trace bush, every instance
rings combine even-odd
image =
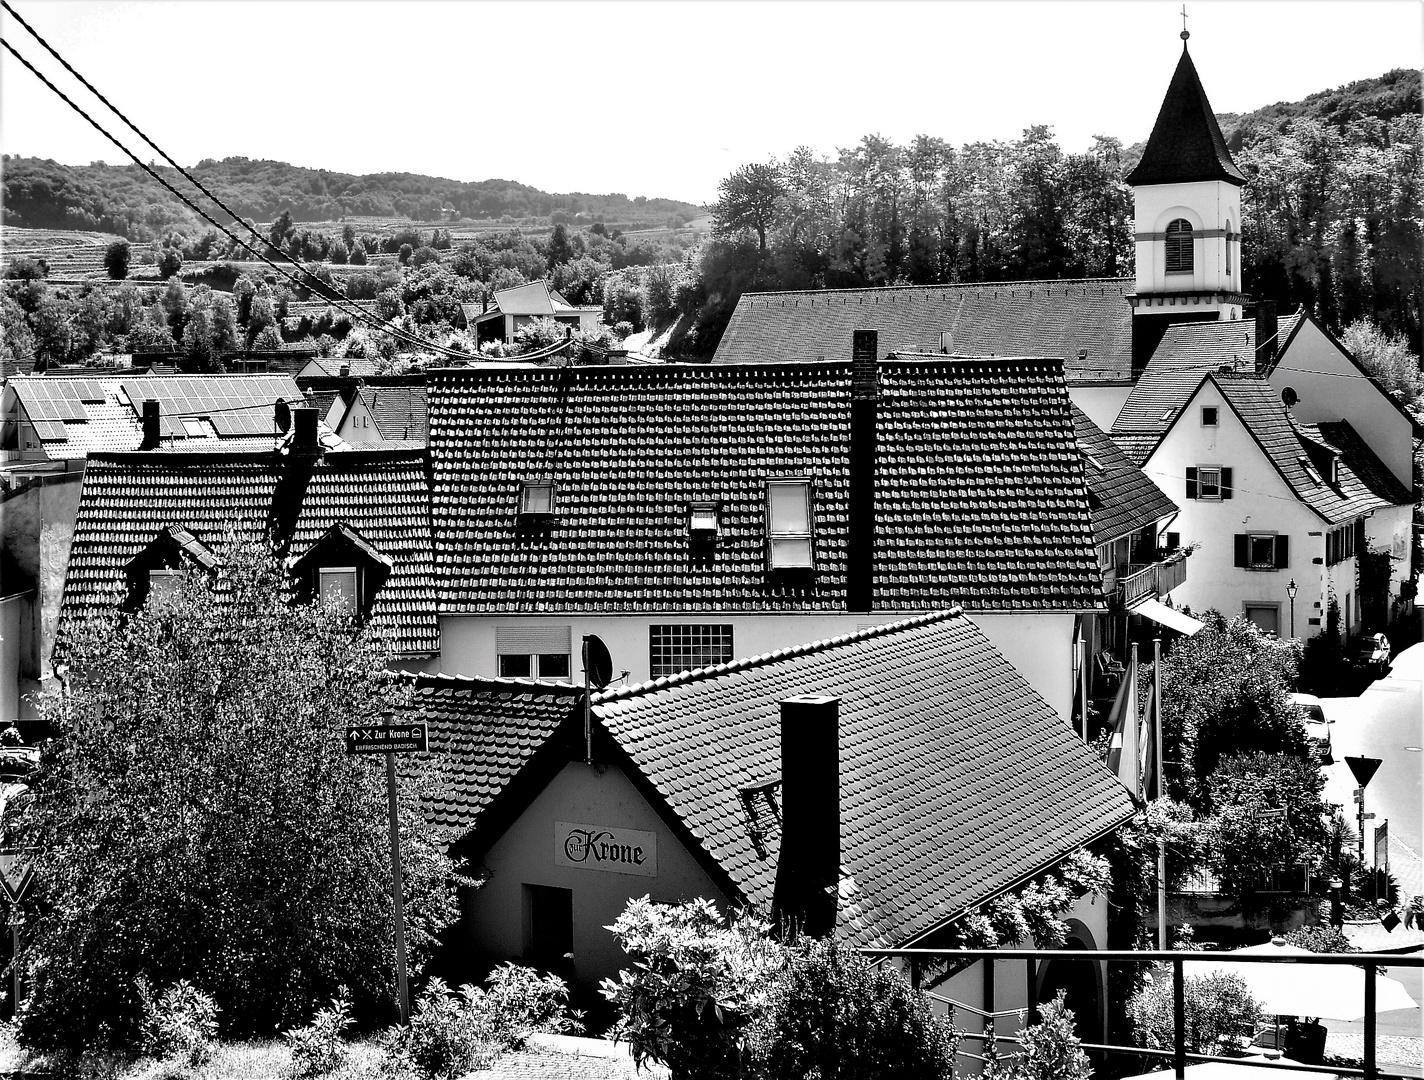
[[[1008,1071],[1012,1080],[1085,1080],[1093,1074],[1088,1059],[1074,1030],[1074,1013],[1065,1006],[1066,991],[1060,990],[1054,1000],[1041,1006],[1039,1023],[1023,1028],[1019,1035],[1020,1052]]]
[[[351,1003],[346,991],[343,987],[338,996],[332,1000],[331,1007],[318,1011],[310,1025],[284,1032],[292,1058],[292,1075],[298,1078],[311,1078],[331,1072],[345,1064],[347,1055],[342,1035],[352,1022]]]
[[[748,1046],[753,1072],[763,1077],[817,1076],[856,1080],[884,1077],[947,1078],[952,1077],[959,1036],[947,1021],[933,1015],[923,995],[912,989],[897,971],[874,967],[855,952],[830,941],[803,941],[792,948],[786,965],[776,977],[766,997],[765,1008],[752,1026]]]
[[[128,241],[120,239],[112,243],[107,247],[104,258],[104,267],[110,278],[117,280],[126,278],[128,273],[131,259],[131,250]]]
[[[1328,925],[1298,927],[1286,934],[1284,939],[1287,944],[1318,953],[1343,953],[1358,952],[1357,948],[1351,944],[1342,931]]]
[[[1184,984],[1186,1015],[1186,1048],[1190,1053],[1221,1054],[1220,1036],[1238,1035],[1251,1036],[1262,1016],[1261,1006],[1251,996],[1244,982],[1237,975],[1220,974],[1204,977],[1185,977]],[[1172,980],[1169,969],[1158,967],[1155,971],[1154,981],[1131,998],[1127,1006],[1138,1045],[1153,1049],[1166,1050],[1173,1048],[1174,1022]]]
[[[567,339],[569,328],[550,317],[537,317],[520,327],[514,332],[512,345],[517,353],[534,352],[561,343]]]
[[[181,268],[183,260],[181,254],[176,248],[166,247],[160,253],[157,260],[157,266],[160,277],[165,279],[173,277]]]
[[[410,261],[413,251],[412,244],[406,243],[401,245],[398,251],[398,259],[400,263],[405,264]]]
[[[142,1050],[158,1058],[178,1057],[186,1066],[197,1067],[203,1065],[210,1059],[217,1032],[218,1008],[212,997],[181,979],[154,1001],[145,983],[141,979],[138,984],[140,999],[143,1005]]]

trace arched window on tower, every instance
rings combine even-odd
[[[1165,234],[1165,269],[1167,273],[1191,273],[1193,269],[1193,243],[1191,223],[1184,219],[1176,219],[1168,225]]]
[[[1228,219],[1226,223],[1225,236],[1225,252],[1226,260],[1225,275],[1228,281],[1232,279],[1233,275],[1233,267],[1234,263],[1232,246],[1234,238],[1232,230],[1232,222]]]

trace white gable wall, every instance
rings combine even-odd
[[[1363,377],[1356,365],[1341,352],[1310,319],[1305,318],[1268,379],[1277,395],[1290,386],[1299,399],[1291,414],[1302,423],[1335,422],[1345,418],[1406,488],[1412,488],[1412,425],[1373,382]]]
[[[1208,382],[1191,400],[1161,444],[1143,466],[1145,473],[1182,509],[1170,528],[1180,533],[1182,543],[1200,545],[1192,556],[1186,581],[1173,592],[1173,600],[1199,612],[1214,607],[1229,618],[1242,615],[1245,603],[1278,604],[1280,635],[1290,634],[1290,604],[1285,585],[1294,579],[1299,589],[1295,602],[1295,636],[1305,638],[1319,631],[1309,620],[1321,616],[1326,595],[1323,560],[1326,523],[1297,498],[1215,386]],[[1235,567],[1234,535],[1241,533],[1273,533],[1289,535],[1289,566],[1279,570],[1253,570]],[[1186,499],[1186,469],[1203,466],[1223,466],[1233,469],[1233,498],[1222,500]],[[1201,425],[1202,407],[1216,407],[1219,424],[1214,428]]]
[[[1118,415],[1131,392],[1132,385],[1106,385],[1076,384],[1069,382],[1068,387],[1069,399],[1103,431],[1110,431]]]
[[[381,444],[383,440],[374,419],[362,398],[358,394],[335,433],[351,445]]]

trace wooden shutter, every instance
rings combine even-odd
[[[1232,498],[1233,494],[1233,469],[1224,466],[1220,471],[1220,496],[1223,500]]]
[[[1276,536],[1275,543],[1275,566],[1279,569],[1283,569],[1289,567],[1289,536],[1282,534]]]
[[[1187,467],[1186,472],[1186,498],[1190,500],[1196,500],[1198,497],[1198,476],[1196,467]]]
[[[1248,534],[1235,534],[1234,538],[1235,556],[1234,566],[1238,567],[1249,567]]]

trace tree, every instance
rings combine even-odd
[[[73,339],[72,317],[65,302],[51,294],[45,294],[30,319],[35,345],[36,358],[47,364],[65,362],[69,355]]]
[[[1358,319],[1344,328],[1339,339],[1366,370],[1378,379],[1383,386],[1417,409],[1424,405],[1424,376],[1420,373],[1419,358],[1410,349],[1408,340],[1401,334],[1389,335],[1370,319]]]
[[[367,248],[359,241],[350,246],[350,251],[349,262],[353,264],[364,265],[367,263]]]
[[[229,543],[211,574],[191,565],[175,591],[128,612],[103,614],[70,629],[63,651],[69,677],[40,701],[55,736],[44,745],[13,840],[38,848],[35,895],[24,918],[32,938],[24,956],[32,995],[21,1021],[21,1039],[32,1048],[131,1042],[141,1019],[136,979],[160,989],[184,978],[216,999],[228,1035],[268,1034],[306,1020],[316,1005],[347,985],[359,1008],[393,1000],[389,844],[384,771],[377,762],[347,754],[340,734],[348,722],[385,715],[406,699],[386,670],[384,643],[332,607],[292,604],[283,566],[257,545]],[[417,969],[454,915],[452,867],[420,811],[415,781],[402,783],[399,797],[409,943]]]
[[[253,351],[264,352],[280,352],[283,342],[280,331],[273,325],[266,325],[253,339],[251,347]]]
[[[104,258],[104,267],[110,278],[117,280],[126,278],[129,270],[131,255],[129,241],[121,239],[112,243],[107,247]]]
[[[775,218],[778,199],[785,193],[780,167],[773,163],[744,165],[719,183],[719,198],[712,208],[714,235],[731,236],[748,229],[757,235],[759,253],[764,255],[767,247],[767,235]]]
[[[1294,868],[1304,864],[1316,870],[1324,857],[1327,838],[1324,820],[1326,808],[1321,795],[1325,781],[1316,760],[1283,754],[1252,753],[1224,759],[1207,783],[1207,800],[1215,816],[1207,823],[1209,860],[1224,893],[1240,897],[1266,886],[1274,867]]]
[[[165,279],[172,278],[181,268],[183,260],[181,254],[176,248],[166,247],[161,250],[157,260],[157,267],[160,277]]]
[[[348,262],[350,253],[348,247],[344,241],[338,240],[330,247],[330,259],[333,264],[344,264]]]
[[[1251,995],[1239,975],[1220,974],[1206,977],[1184,977],[1184,995],[1186,1007],[1185,1042],[1189,1053],[1220,1055],[1224,1049],[1219,1040],[1222,1036],[1251,1036],[1262,1017],[1261,1006]],[[1157,967],[1152,982],[1132,997],[1127,1006],[1138,1045],[1151,1049],[1170,1050],[1174,1045],[1174,1021],[1172,977],[1170,967]]]
[[[413,251],[412,244],[406,243],[400,246],[398,250],[398,259],[401,264],[406,264],[410,261]]]

